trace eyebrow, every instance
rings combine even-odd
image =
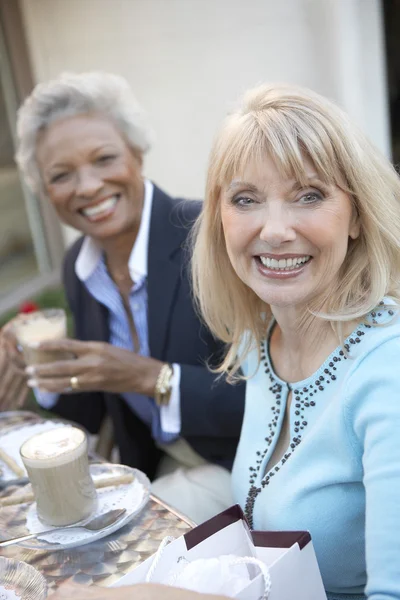
[[[104,151],[117,152],[119,149],[115,143],[109,142],[107,142],[100,144],[94,148],[90,152],[90,156],[93,156],[100,152],[100,153]],[[51,164],[48,169],[66,168],[70,167],[69,166],[69,161],[65,162],[61,161],[62,162]]]
[[[228,189],[229,191],[234,190],[238,188],[245,188],[250,191],[257,192],[258,190],[257,186],[249,182],[240,180],[234,180],[229,184]],[[308,175],[306,173],[307,181],[310,185],[316,184],[323,185],[327,185],[322,182],[316,173],[312,173]],[[293,191],[297,189],[301,189],[303,187],[301,183],[295,180],[289,191]]]
[[[53,170],[55,170],[67,168],[69,167],[68,163],[54,163],[54,164],[49,166],[47,170],[49,172],[51,172]]]
[[[258,189],[255,185],[249,182],[237,180],[233,180],[230,184],[229,183],[228,190],[233,190],[238,188],[242,188],[244,187],[252,191],[256,192]]]

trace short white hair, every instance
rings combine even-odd
[[[77,74],[71,73],[64,73],[54,80],[38,84],[19,109],[17,119],[17,131],[18,145],[15,159],[28,186],[36,193],[43,191],[40,171],[37,163],[36,152],[38,135],[57,120],[87,113],[103,115],[111,119],[125,137],[130,146],[142,155],[150,149],[153,138],[153,133],[147,122],[146,115],[138,103],[127,81],[118,75],[95,71]]]

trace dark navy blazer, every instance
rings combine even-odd
[[[223,345],[212,336],[196,314],[192,300],[189,273],[189,254],[186,241],[191,227],[201,209],[201,202],[172,199],[154,185],[148,253],[148,321],[150,356],[160,360],[181,365],[180,397],[181,405],[181,436],[206,460],[231,468],[239,438],[244,410],[244,384],[230,385],[210,372],[205,363],[217,364],[223,354]],[[80,423],[93,433],[97,432],[106,413],[111,416],[122,462],[140,469],[153,478],[159,460],[162,454],[153,441],[149,428],[135,415],[119,395],[100,391],[61,395],[54,409],[57,414]],[[75,263],[84,238],[80,238],[67,252],[64,263],[64,283],[75,326],[75,338],[88,341],[109,341],[108,310],[91,296],[75,273]]]

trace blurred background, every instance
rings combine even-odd
[[[156,133],[156,142],[146,161],[145,173],[172,196],[202,198],[208,154],[215,130],[240,94],[250,87],[267,80],[302,84],[328,96],[345,108],[381,150],[396,163],[400,161],[400,0],[0,0],[0,323],[26,299],[55,303],[61,262],[65,248],[74,238],[75,232],[61,227],[48,204],[31,196],[21,183],[14,162],[16,109],[35,83],[57,76],[62,71],[104,70],[123,75],[131,84],[139,101],[147,111]]]

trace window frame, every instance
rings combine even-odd
[[[60,268],[65,250],[65,243],[61,225],[51,205],[43,198],[35,197],[21,181],[39,273],[28,281],[19,284],[4,297],[0,299],[0,315],[16,307],[23,301],[34,296],[47,287],[55,286],[60,283]],[[9,116],[9,122],[14,142],[16,138],[15,125],[17,108],[34,87],[34,80],[29,57],[29,52],[22,19],[19,0],[0,0],[0,76],[5,96],[5,100]]]

